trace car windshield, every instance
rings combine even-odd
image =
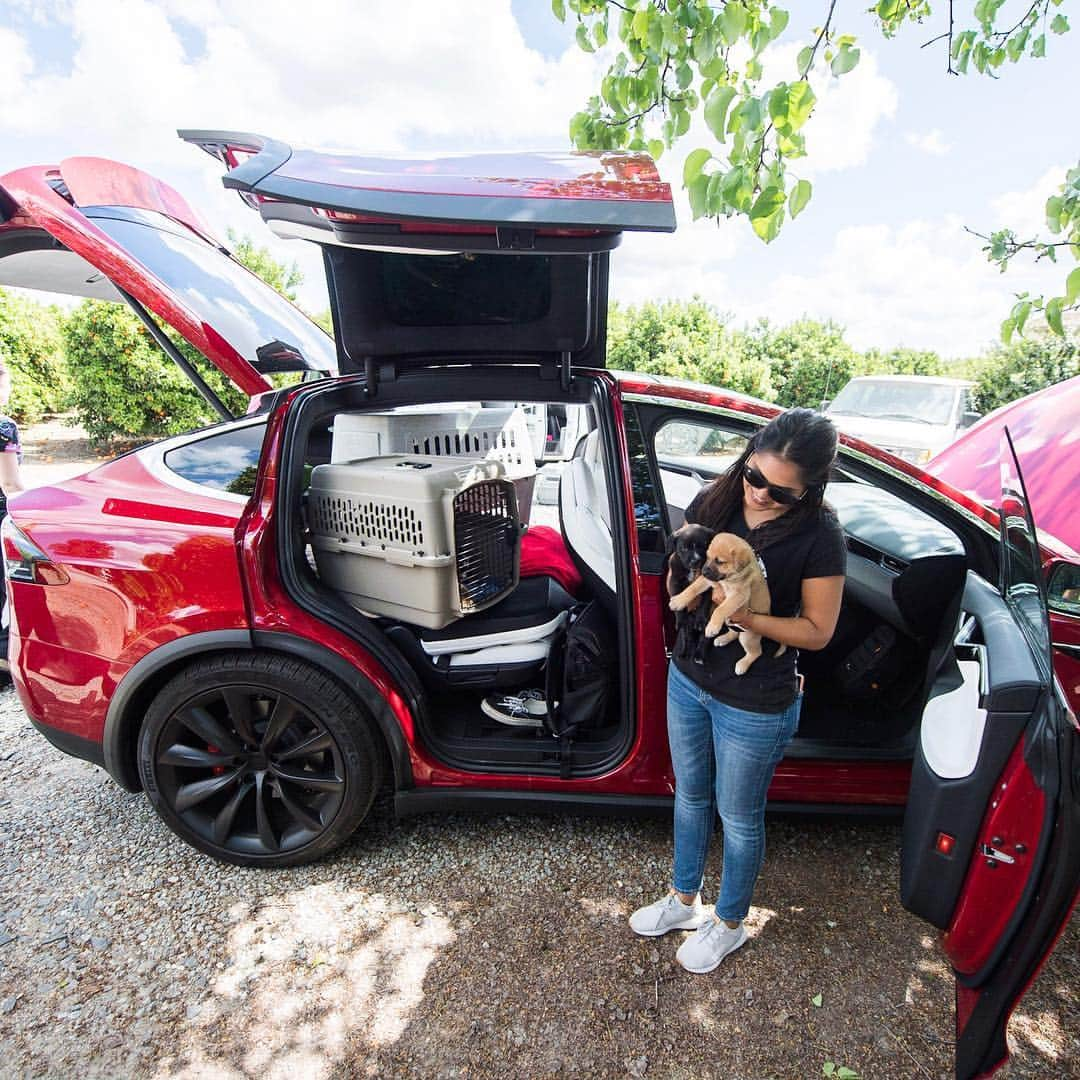
[[[238,263],[161,214],[121,207],[92,207],[82,212],[179,296],[194,313],[230,343],[247,361],[260,370],[257,349],[276,340],[295,347],[302,354],[307,370],[337,372],[336,352],[333,340],[298,309]]]
[[[867,380],[853,380],[844,387],[829,406],[829,412],[888,419],[912,420],[930,424],[945,424],[951,421],[958,387],[936,383],[927,383]]]

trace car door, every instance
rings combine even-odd
[[[255,395],[273,388],[266,375],[287,370],[336,372],[334,344],[322,329],[268,285],[236,261],[212,237],[202,219],[175,190],[150,175],[122,163],[100,158],[78,157],[64,160],[56,167],[26,167],[0,176],[0,284],[129,303],[161,346],[187,374],[223,419],[230,415],[196,371],[166,337],[151,314],[173,329],[247,395]]]
[[[1001,457],[1001,579],[997,590],[971,575],[964,597],[964,623],[957,640],[955,670],[938,682],[924,717],[905,817],[900,896],[905,907],[943,930],[942,944],[956,978],[956,1076],[964,1078],[988,1075],[1008,1056],[1005,1033],[1009,1015],[1045,959],[1075,903],[1080,872],[1080,769],[1075,722],[1053,677],[1045,589],[1035,531],[1017,459],[1006,428]]]

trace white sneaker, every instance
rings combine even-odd
[[[672,930],[692,930],[698,928],[706,920],[711,919],[711,912],[700,903],[700,896],[695,896],[694,902],[689,905],[683,903],[679,898],[678,894],[673,891],[650,905],[638,909],[630,916],[629,926],[638,935],[649,937],[661,936]]]
[[[513,726],[541,727],[548,712],[544,691],[539,690],[525,690],[515,694],[494,694],[481,701],[481,709],[488,716],[502,723]]]
[[[718,967],[725,957],[739,948],[747,941],[748,935],[744,923],[733,929],[710,914],[709,918],[693,935],[683,942],[676,954],[676,961],[688,971],[695,973],[708,973]]]

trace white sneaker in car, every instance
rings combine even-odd
[[[690,905],[683,903],[676,892],[671,891],[664,897],[647,906],[638,909],[630,916],[629,926],[638,935],[650,937],[660,936],[672,930],[693,930],[712,917],[710,909],[702,906],[699,894]]]
[[[544,692],[538,689],[532,689],[513,694],[494,694],[481,701],[481,709],[488,716],[502,723],[514,726],[541,727],[548,711]]]
[[[747,941],[748,935],[744,923],[733,929],[710,914],[708,920],[690,937],[685,940],[676,953],[676,961],[687,970],[694,973],[708,973],[718,967],[725,957],[739,948]]]

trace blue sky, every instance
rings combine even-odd
[[[546,0],[365,0],[308,0],[301,20],[294,4],[273,0],[0,0],[0,171],[81,153],[114,157],[152,172],[181,190],[223,234],[228,226],[252,234],[283,258],[297,258],[308,277],[300,297],[311,308],[326,304],[317,252],[273,239],[235,197],[222,189],[214,162],[175,139],[177,126],[229,128],[262,132],[299,145],[335,145],[375,152],[419,153],[486,148],[562,148],[569,117],[596,85],[604,58],[584,56],[572,44],[573,25],[555,22]],[[699,294],[742,324],[766,316],[781,323],[804,314],[841,321],[855,345],[931,347],[950,357],[972,354],[991,344],[1015,290],[1060,288],[1059,274],[1019,267],[1003,277],[985,263],[977,241],[962,228],[1039,227],[1042,203],[1077,155],[1069,120],[1080,56],[1080,33],[1051,38],[1047,60],[1005,67],[999,80],[947,77],[942,46],[918,47],[942,29],[935,24],[909,30],[892,42],[882,39],[859,1],[838,4],[838,24],[861,38],[863,61],[852,75],[818,84],[819,105],[807,128],[811,159],[799,169],[814,182],[814,201],[768,248],[741,221],[692,224],[682,193],[676,191],[680,227],[675,236],[629,237],[613,258],[613,297],[627,302]],[[792,25],[768,61],[777,78],[790,77],[794,54],[827,3],[791,1]],[[661,173],[678,189],[684,155],[707,138],[696,126],[680,146],[660,160]]]

